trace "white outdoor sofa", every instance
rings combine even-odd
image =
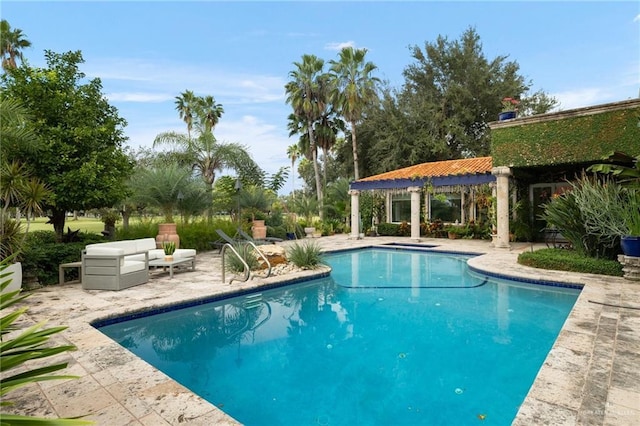
[[[149,261],[165,257],[163,249],[156,249],[156,240],[152,238],[136,239],[92,244],[87,245],[82,253],[82,284],[84,289],[91,290],[120,290],[145,283],[149,280]],[[196,249],[178,249],[173,254],[174,258],[196,258]]]

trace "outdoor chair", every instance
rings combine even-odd
[[[274,244],[277,242],[282,242],[283,240],[279,238],[273,237],[266,237],[263,239],[255,239],[240,228],[238,228],[237,233],[245,240],[254,243],[255,245],[270,244]]]
[[[228,243],[232,245],[242,242],[247,242],[243,240],[234,239],[229,236],[221,229],[216,229],[216,233],[221,237],[218,240],[210,242],[209,243],[213,248],[218,249],[218,253],[221,253],[224,245]]]

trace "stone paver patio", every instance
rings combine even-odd
[[[238,424],[235,420],[133,355],[92,327],[91,321],[133,312],[260,286],[283,278],[255,279],[244,283],[222,284],[220,256],[213,252],[198,254],[196,271],[177,272],[172,280],[167,273],[153,273],[149,283],[118,292],[83,290],[80,284],[47,287],[36,291],[24,302],[30,308],[24,320],[25,325],[49,319],[48,326],[67,325],[69,329],[54,338],[56,343],[75,345],[79,350],[57,356],[55,361],[66,361],[70,364],[64,373],[80,376],[77,380],[40,382],[9,394],[16,403],[11,412],[48,417],[84,416],[100,425],[213,425]],[[437,245],[443,250],[482,253],[468,261],[471,267],[491,273],[531,279],[584,284],[583,289],[514,421],[513,425],[640,425],[640,284],[614,277],[540,270],[517,265],[516,258],[521,251],[534,249],[531,245],[517,243],[509,250],[491,248],[488,242],[468,240],[424,239],[422,243]],[[408,238],[378,237],[352,241],[345,235],[315,239],[326,250],[360,247],[393,242],[409,242]],[[311,276],[318,273],[309,271],[287,275],[286,279]]]

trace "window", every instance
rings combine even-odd
[[[444,193],[440,194],[430,194],[430,218],[432,221],[438,219],[444,222],[461,222],[461,193]]]
[[[403,221],[410,222],[411,218],[411,199],[410,194],[396,194],[392,195],[391,204],[391,223],[399,223]]]

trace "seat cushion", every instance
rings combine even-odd
[[[184,258],[195,257],[196,255],[196,250],[194,249],[177,249],[174,253],[174,258]]]
[[[121,265],[120,270],[120,274],[125,274],[137,271],[145,270],[146,264],[145,266],[145,262],[136,261],[130,260],[125,260],[123,265]]]

